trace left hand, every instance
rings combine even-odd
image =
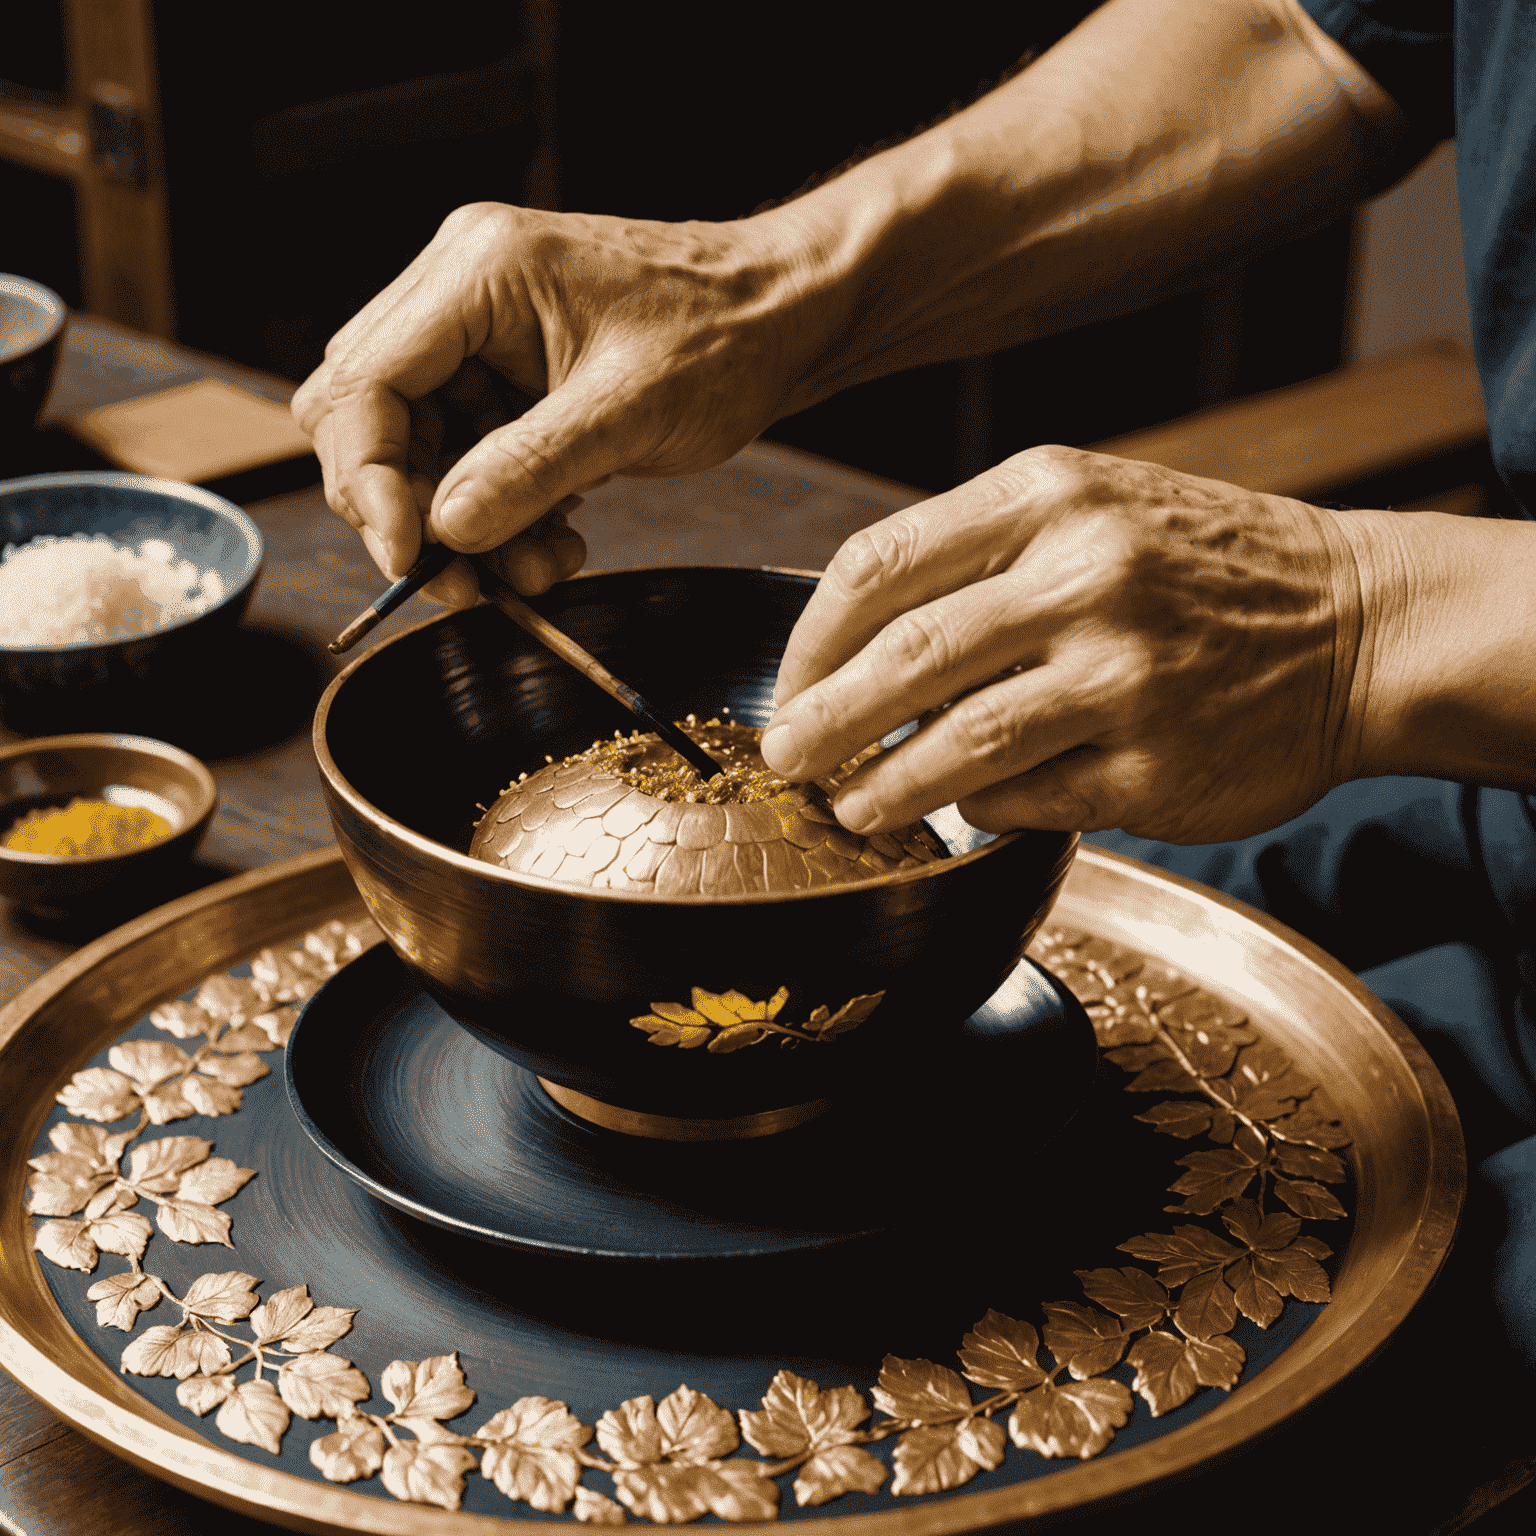
[[[794,630],[783,662],[763,754],[774,770],[799,780],[824,773],[906,722],[922,719],[919,731],[864,766],[841,789],[834,806],[843,824],[864,832],[900,825],[952,801],[978,829],[1125,830],[1185,844],[1238,838],[1283,823],[1357,771],[1370,653],[1360,571],[1337,513],[1144,464],[1058,447],[1030,449],[966,484],[860,531],[840,549]]]

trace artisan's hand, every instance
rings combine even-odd
[[[581,566],[586,548],[553,509],[618,474],[665,475],[703,469],[728,458],[777,417],[812,330],[793,291],[795,260],[774,250],[771,221],[673,225],[478,204],[456,210],[413,264],[331,340],[325,362],[295,395],[294,414],[315,442],[330,507],[360,531],[380,570],[396,578],[415,560],[423,533],[467,554],[490,552],[503,575],[524,593],[537,593]],[[468,562],[457,562],[430,590],[445,600],[468,604],[479,594]]]
[[[1356,554],[1335,513],[1130,461],[1051,446],[1023,453],[965,485],[873,525],[843,545],[795,629],[778,678],[778,708],[762,746],[772,768],[799,779],[823,773],[906,722],[928,715],[918,732],[860,769],[836,798],[839,819],[861,832],[895,826],[954,800],[971,823],[991,832],[1022,826],[1071,830],[1115,828],[1179,843],[1236,838],[1280,823],[1359,770],[1360,706],[1370,672]]]

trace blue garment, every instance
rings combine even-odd
[[[1529,0],[1301,0],[1314,19],[1357,59],[1407,114],[1423,149],[1454,133],[1464,254],[1476,352],[1485,395],[1494,463],[1528,516],[1536,516],[1536,6]]]

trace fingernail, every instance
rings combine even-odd
[[[801,771],[805,758],[788,726],[770,722],[759,744],[759,749],[765,761],[774,772],[792,777]]]
[[[438,516],[439,525],[450,538],[463,543],[474,543],[479,541],[486,531],[486,519],[482,508],[467,496],[456,496],[447,501]]]
[[[850,791],[834,800],[832,808],[840,823],[851,832],[861,833],[873,830],[879,818],[877,810],[869,796],[857,791]]]

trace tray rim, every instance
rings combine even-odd
[[[1203,886],[1090,845],[1081,845],[1061,899],[1070,908],[1073,886],[1128,884],[1172,897],[1174,908],[1216,919],[1222,931],[1289,955],[1380,1033],[1398,1058],[1425,1132],[1428,1167],[1414,1218],[1388,1279],[1330,1349],[1327,1373],[1277,1373],[1284,1356],[1192,1424],[1150,1443],[1007,1486],[917,1500],[905,1508],[796,1521],[809,1536],[925,1536],[990,1529],[1123,1496],[1218,1458],[1281,1423],[1342,1381],[1376,1352],[1423,1294],[1449,1251],[1465,1190],[1466,1164],[1459,1121],[1444,1081],[1407,1027],[1336,960],[1270,917]],[[219,1504],[292,1528],[314,1532],[363,1531],[389,1536],[548,1530],[548,1523],[396,1503],[249,1462],[143,1400],[75,1335],[54,1302],[30,1242],[30,1223],[20,1199],[26,1159],[56,1089],[78,1062],[115,1038],[104,1019],[84,1017],[51,1079],[27,1085],[37,1100],[9,1133],[0,1130],[0,1235],[27,1233],[23,1260],[0,1265],[0,1364],[39,1400],[87,1436],[152,1475]],[[361,907],[337,848],[300,855],[195,892],[104,935],[34,982],[0,1011],[0,1066],[32,1022],[88,986],[93,973],[147,941],[175,939],[225,908],[282,895],[293,897],[254,937],[225,923],[217,952],[178,953],[183,967],[165,975],[157,997],[178,995],[204,975],[354,906]],[[65,1346],[56,1360],[39,1345],[38,1321],[25,1314],[26,1288],[46,1298],[43,1334]],[[8,1166],[6,1142],[24,1149]]]

